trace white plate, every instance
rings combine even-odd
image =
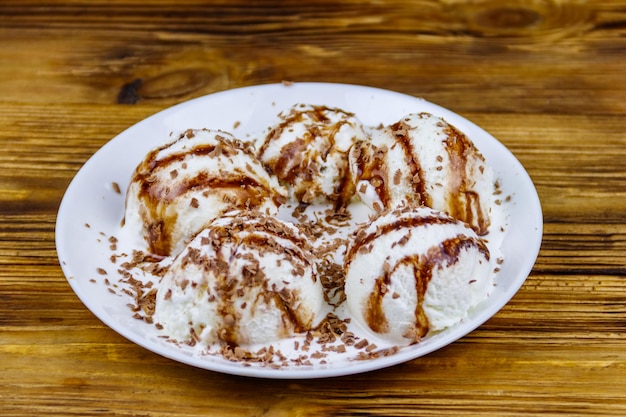
[[[499,311],[520,288],[534,265],[541,241],[543,224],[540,203],[532,181],[520,163],[501,143],[473,123],[450,111],[421,99],[394,92],[362,86],[319,83],[296,83],[290,86],[276,84],[242,88],[213,94],[180,104],[158,113],[136,124],[114,138],[91,157],[77,174],[69,186],[60,206],[56,227],[56,245],[61,266],[72,288],[85,305],[108,326],[130,340],[152,351],[174,360],[202,368],[231,374],[273,378],[320,378],[358,373],[386,367],[423,356],[455,341],[475,329]],[[149,150],[168,140],[170,132],[193,128],[212,128],[230,131],[242,138],[248,133],[262,131],[276,120],[277,113],[297,103],[321,104],[338,107],[356,114],[364,124],[372,126],[392,123],[411,112],[428,112],[442,117],[465,133],[477,146],[500,179],[504,195],[512,195],[512,200],[508,205],[509,219],[501,249],[505,261],[499,274],[494,292],[461,324],[425,339],[421,343],[404,348],[394,355],[368,360],[334,360],[329,356],[328,363],[276,369],[230,362],[218,356],[201,356],[161,340],[155,327],[133,318],[127,305],[129,299],[119,295],[110,294],[97,269],[110,263],[111,250],[107,238],[118,231],[123,214],[126,186],[134,169]],[[115,283],[115,271],[109,270],[106,278]],[[122,193],[114,192],[113,182],[119,184]]]

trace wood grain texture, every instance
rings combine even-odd
[[[626,76],[626,1],[505,0],[383,1],[274,1],[266,2],[174,0],[57,1],[5,0],[0,5],[0,414],[8,416],[319,416],[406,416],[451,415],[466,416],[626,415]],[[217,374],[172,362],[125,340],[96,319],[72,292],[59,266],[54,243],[56,212],[67,185],[85,161],[114,135],[151,114],[182,101],[220,90],[283,80],[342,82],[380,87],[422,97],[462,114],[494,135],[518,157],[536,184],[544,212],[545,228],[541,251],[531,275],[511,302],[483,326],[452,345],[417,360],[383,370],[355,376],[311,381],[268,381]]]

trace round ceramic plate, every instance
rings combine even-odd
[[[473,123],[450,111],[419,98],[384,90],[362,86],[320,83],[296,83],[292,85],[275,84],[235,89],[206,96],[171,107],[140,122],[118,135],[92,156],[79,171],[69,186],[60,206],[56,227],[56,245],[61,266],[72,288],[88,309],[108,326],[133,342],[171,359],[202,368],[231,374],[272,378],[320,378],[358,373],[386,367],[423,356],[457,340],[481,325],[500,310],[520,288],[534,265],[542,237],[542,215],[538,196],[531,180],[519,161],[498,141]],[[134,318],[128,306],[129,300],[122,291],[116,291],[116,271],[101,269],[103,265],[110,265],[111,247],[120,244],[108,240],[118,233],[123,216],[126,187],[133,171],[149,150],[168,141],[170,133],[193,128],[223,129],[241,137],[264,130],[277,120],[277,114],[298,103],[333,106],[352,112],[367,126],[393,123],[409,113],[426,112],[442,117],[465,133],[476,145],[499,178],[503,194],[512,197],[507,206],[508,225],[505,230],[500,249],[505,260],[497,277],[497,285],[489,298],[477,307],[462,323],[425,339],[417,344],[402,348],[396,354],[363,360],[354,360],[340,356],[328,355],[325,360],[308,366],[266,367],[228,361],[219,355],[199,355],[195,351],[164,341],[155,326]]]

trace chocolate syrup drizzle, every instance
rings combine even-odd
[[[286,337],[293,332],[303,332],[311,329],[311,318],[298,311],[298,303],[302,296],[297,289],[290,288],[286,285],[279,289],[274,283],[271,287],[259,262],[264,252],[274,252],[283,256],[283,262],[293,263],[293,280],[303,279],[305,268],[313,268],[313,262],[307,255],[308,242],[280,224],[278,220],[269,217],[261,219],[253,216],[242,216],[225,225],[212,225],[207,237],[202,237],[201,244],[211,248],[189,250],[181,260],[183,267],[190,263],[197,265],[214,276],[213,287],[207,287],[210,302],[217,302],[218,317],[223,318],[217,331],[219,338],[233,348],[246,341],[240,340],[241,315],[239,309],[255,309],[259,305],[273,305],[280,310]],[[245,291],[252,291],[253,287],[259,291],[252,305],[238,305]],[[242,269],[234,270],[231,265],[235,259],[246,262]],[[285,247],[278,240],[289,240],[292,247]],[[318,280],[314,273],[311,279]]]
[[[213,171],[205,170],[196,173],[192,176],[181,174],[174,170],[170,171],[170,181],[162,181],[159,177],[163,171],[170,169],[175,164],[182,164],[189,158],[198,157],[218,157],[229,158],[243,152],[253,157],[238,141],[232,141],[218,135],[217,139],[222,141],[217,144],[201,144],[171,154],[159,159],[159,153],[174,144],[169,144],[151,151],[136,170],[131,182],[139,185],[138,197],[146,211],[142,217],[147,221],[146,228],[148,247],[153,254],[169,256],[173,247],[172,234],[178,217],[175,210],[167,210],[173,201],[191,193],[219,194],[229,199],[230,209],[240,208],[255,209],[271,198],[275,204],[280,205],[279,197],[268,182],[258,182],[250,167],[248,172],[238,168],[228,172],[220,170]],[[188,131],[178,139],[183,140],[194,133]]]
[[[384,209],[394,209],[392,199],[392,191],[398,175],[407,179],[413,189],[406,197],[408,205],[426,206],[444,211],[456,218],[469,224],[479,236],[487,235],[490,222],[487,208],[482,206],[481,197],[473,188],[475,180],[471,177],[477,174],[468,172],[469,165],[484,160],[467,136],[454,127],[444,122],[439,122],[446,137],[443,141],[449,161],[449,170],[447,192],[445,199],[445,207],[433,207],[432,198],[428,191],[427,179],[420,162],[420,155],[414,147],[414,142],[419,139],[418,127],[409,126],[406,119],[389,126],[389,131],[394,140],[393,146],[399,146],[403,152],[406,171],[399,173],[389,173],[387,149],[377,147],[369,143],[360,143],[356,161],[358,171],[354,183],[362,180],[367,181],[374,187]],[[417,117],[433,117],[427,113],[420,113]],[[481,165],[480,172],[485,169]]]
[[[489,261],[490,255],[489,250],[483,240],[460,234],[430,247],[425,254],[413,254],[402,258],[392,265],[384,265],[382,275],[374,279],[374,285],[364,309],[364,317],[368,325],[376,333],[386,333],[389,328],[389,319],[384,312],[383,299],[387,294],[393,276],[399,268],[409,266],[413,270],[415,286],[418,300],[415,310],[415,326],[404,336],[416,343],[428,333],[430,326],[423,308],[424,297],[435,268],[443,268],[458,263],[460,251],[475,246]],[[358,253],[378,238],[392,232],[400,230],[406,230],[408,234],[412,228],[446,224],[453,224],[457,221],[442,214],[434,213],[426,216],[399,216],[395,221],[377,227],[374,231],[357,233],[353,242],[346,255],[346,267],[350,264]]]
[[[321,196],[323,192],[320,188],[318,183],[321,170],[318,160],[327,161],[331,152],[337,152],[335,136],[344,125],[350,124],[349,120],[341,120],[331,124],[331,120],[326,116],[326,112],[339,112],[352,118],[354,114],[325,106],[307,106],[299,110],[295,108],[276,126],[267,134],[257,153],[258,159],[265,160],[264,156],[271,142],[279,139],[283,132],[295,124],[310,121],[305,125],[307,130],[299,137],[282,147],[278,157],[265,163],[267,170],[276,176],[282,184],[293,185],[300,181],[294,195],[297,200],[303,203],[309,203],[310,196]],[[335,208],[345,207],[355,193],[354,187],[350,180],[350,174],[347,162],[347,152],[343,152],[344,158],[338,158],[346,162],[337,166],[338,176],[334,192],[330,195],[323,196],[334,202]],[[314,145],[324,145],[318,152]]]

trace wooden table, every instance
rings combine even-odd
[[[626,1],[492,0],[466,1],[286,1],[263,2],[176,0],[53,1],[5,0],[0,5],[0,411],[1,415],[152,416],[471,415],[626,415]],[[88,157],[123,129],[172,104],[221,90],[284,80],[353,83],[400,91],[440,104],[478,123],[505,144],[526,167],[541,197],[545,222],[543,245],[534,269],[517,295],[491,320],[461,340],[424,357],[391,368],[353,376],[318,380],[262,380],[218,374],[171,361],[129,342],[96,319],[71,290],[59,266],[54,243],[55,216],[65,188]]]

